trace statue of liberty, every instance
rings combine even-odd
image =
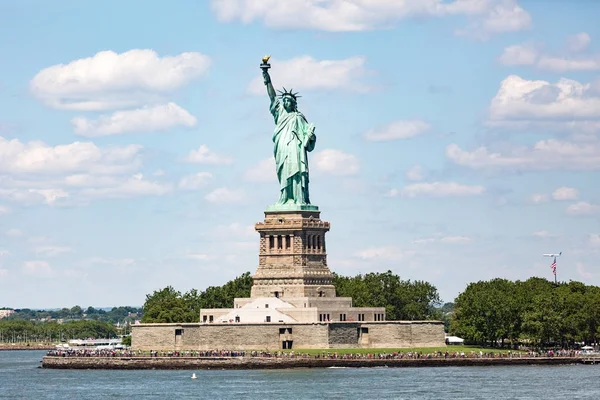
[[[268,70],[271,66],[267,63],[269,56],[263,58],[263,62],[260,67],[263,71],[264,82],[270,99],[270,111],[274,118],[275,126],[273,137],[276,171],[280,185],[280,197],[276,204],[267,208],[273,210],[319,210],[316,206],[310,204],[309,191],[309,170],[307,153],[313,150],[316,142],[315,129],[314,125],[308,123],[305,117],[297,108],[298,94],[283,88],[278,96],[274,90]]]

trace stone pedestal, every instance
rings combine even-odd
[[[279,211],[265,211],[265,220],[256,224],[255,229],[260,233],[259,267],[253,277],[254,282],[251,293],[251,298],[268,297],[292,298],[313,297],[336,297],[335,288],[332,284],[333,275],[327,265],[325,234],[330,228],[330,223],[320,220],[320,211]]]

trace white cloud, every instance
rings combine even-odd
[[[5,215],[9,213],[10,213],[10,208],[3,206],[0,205],[0,216]]]
[[[576,189],[567,187],[560,187],[555,190],[552,194],[552,198],[555,200],[574,200],[578,199],[578,192]]]
[[[61,189],[28,189],[29,193],[37,194],[42,196],[45,204],[51,205],[61,198],[66,198],[70,195],[65,191]]]
[[[533,43],[524,43],[517,45],[512,45],[504,48],[503,52],[499,58],[499,61],[503,64],[509,66],[525,65],[528,66],[533,65],[536,61],[538,57],[538,51]]]
[[[144,132],[163,131],[178,126],[192,127],[196,125],[197,119],[187,111],[171,101],[170,103],[165,104],[124,111],[118,111],[110,115],[103,115],[95,120],[91,120],[84,117],[76,117],[71,120],[75,133],[82,136],[89,137],[96,137],[121,134],[127,132]]]
[[[499,59],[502,64],[507,65],[520,65],[533,66],[541,70],[546,70],[554,72],[583,71],[591,71],[600,70],[600,54],[590,54],[584,55],[571,53],[579,53],[587,48],[591,40],[587,33],[581,33],[567,37],[567,48],[564,54],[553,55],[544,53],[539,45],[529,42],[506,47]]]
[[[510,132],[517,130],[524,132],[548,132],[561,135],[566,132],[571,135],[566,139],[552,139],[539,141],[532,146],[521,146],[502,144],[496,144],[489,147],[481,147],[472,152],[462,151],[455,143],[447,147],[446,155],[456,163],[474,168],[475,163],[483,167],[516,171],[537,170],[594,170],[600,168],[600,141],[596,134],[600,128],[600,92],[594,83],[582,83],[564,78],[555,83],[543,81],[531,81],[512,75],[503,81],[499,90],[490,105],[490,116],[486,123],[493,127],[503,127]]]
[[[75,142],[65,145],[49,146],[40,141],[33,141],[26,143],[22,143],[17,139],[8,140],[0,136],[0,173],[25,174],[43,174],[88,172],[110,174],[126,172],[136,168],[140,165],[139,154],[141,146],[137,145],[115,146],[100,148],[90,142]]]
[[[425,174],[421,165],[413,165],[406,173],[406,178],[411,181],[419,181],[424,179]]]
[[[471,238],[464,236],[447,236],[442,238],[439,240],[443,243],[454,244],[464,244],[472,242]]]
[[[22,204],[81,205],[98,198],[121,198],[142,195],[161,195],[171,191],[171,184],[149,181],[136,171],[141,167],[141,146],[136,145],[99,147],[90,142],[76,142],[65,145],[49,146],[41,142],[22,143],[15,139],[9,141],[0,136],[0,197]]]
[[[576,34],[567,36],[567,46],[568,50],[575,53],[580,52],[587,49],[591,41],[591,37],[586,32],[581,32]]]
[[[483,39],[487,39],[492,34],[508,32],[515,32],[530,29],[532,25],[530,14],[519,6],[515,0],[501,0],[494,2],[483,2],[490,5],[488,12],[481,20],[476,22],[465,31],[476,37]]]
[[[23,232],[20,230],[15,228],[11,228],[5,232],[5,235],[9,237],[19,237],[23,236]]]
[[[179,188],[189,190],[196,190],[200,188],[204,187],[213,180],[213,175],[208,172],[200,172],[198,173],[182,177],[179,182]]]
[[[9,275],[9,271],[6,269],[4,269],[0,268],[0,277],[5,277]]]
[[[554,139],[538,141],[533,147],[521,146],[513,146],[497,151],[490,150],[488,147],[482,146],[472,151],[464,151],[456,144],[449,145],[446,149],[446,157],[456,164],[475,169],[489,168],[514,171],[566,169],[571,170],[595,170],[600,168],[600,141],[592,141],[579,143]]]
[[[325,149],[314,154],[312,161],[315,168],[320,171],[334,175],[352,175],[357,173],[361,167],[357,157],[351,154],[346,153],[340,150],[334,149]]]
[[[388,191],[388,192],[383,195],[386,197],[395,197],[399,195],[400,193],[399,189],[393,188]]]
[[[477,185],[465,185],[453,182],[435,182],[431,183],[417,183],[406,186],[396,193],[406,197],[414,198],[417,197],[460,197],[481,195],[485,193],[485,187]]]
[[[42,276],[46,276],[52,274],[52,271],[50,265],[47,261],[43,261],[37,260],[39,261],[25,261],[22,266],[23,272],[29,275]]]
[[[600,248],[600,234],[590,234],[589,237],[589,242],[593,247],[597,247]]]
[[[366,260],[396,261],[404,261],[413,257],[417,252],[410,250],[403,250],[395,247],[389,246],[384,246],[382,247],[370,247],[355,253],[356,257]]]
[[[213,152],[205,145],[201,145],[197,150],[192,150],[186,158],[186,161],[192,163],[210,164],[217,165],[231,164],[234,161],[231,157],[219,155]]]
[[[147,195],[154,195],[159,196],[164,195],[172,191],[172,185],[166,183],[150,181],[144,179],[143,174],[135,174],[135,175],[120,181],[114,185],[109,187],[83,189],[80,193],[84,198],[126,198]]]
[[[58,200],[69,198],[69,193],[62,189],[55,188],[41,189],[26,189],[13,188],[9,189],[0,189],[0,198],[4,198],[20,204],[41,204],[54,205]]]
[[[600,213],[600,205],[591,204],[586,202],[578,202],[567,207],[566,212],[568,215],[577,216],[584,216],[598,214]]]
[[[74,251],[70,247],[46,245],[47,246],[39,246],[34,249],[35,253],[43,255],[49,257],[57,256],[66,253],[70,253]]]
[[[289,90],[301,91],[312,90],[335,90],[339,89],[360,92],[368,91],[372,88],[360,80],[368,73],[364,66],[366,59],[362,57],[353,57],[341,60],[317,60],[310,56],[303,56],[280,62],[271,58],[270,63],[273,67],[270,73],[274,85],[283,85]],[[266,91],[261,74],[251,81],[248,88],[249,92],[258,95],[265,95]]]
[[[114,185],[118,182],[118,178],[114,176],[101,176],[90,174],[75,174],[66,176],[62,181],[66,186],[73,187],[105,186],[110,186]]]
[[[600,70],[600,55],[595,55],[590,57],[568,58],[548,56],[540,56],[537,62],[537,66],[539,69],[562,73],[570,71],[595,71]]]
[[[553,234],[552,234],[547,231],[543,230],[541,231],[537,231],[532,233],[532,236],[540,238],[553,238],[558,236]]]
[[[25,189],[11,188],[9,189],[0,189],[0,198],[3,198],[19,204],[39,204],[37,203],[52,205],[59,199],[68,197],[68,193],[60,189]]]
[[[408,18],[441,17],[453,15],[465,15],[482,20],[471,28],[490,33],[519,30],[530,26],[530,16],[512,0],[496,0],[470,1],[458,0],[449,2],[441,0],[374,0],[288,0],[284,2],[277,0],[212,0],[212,8],[220,21],[229,22],[238,20],[246,24],[260,20],[269,28],[282,29],[307,29],[337,32],[360,31],[391,28],[400,21]]]
[[[547,119],[558,119],[565,118],[583,120],[596,119],[600,118],[600,96],[594,95],[591,84],[583,84],[574,80],[562,78],[553,84],[542,80],[527,80],[515,75],[510,75],[502,81],[501,85],[496,95],[492,100],[489,111],[491,123],[497,123],[508,120]]]
[[[205,74],[210,66],[210,57],[197,52],[188,52],[173,56],[159,57],[155,51],[146,49],[134,49],[120,54],[110,51],[101,51],[91,57],[75,60],[67,64],[58,64],[41,70],[30,82],[30,89],[35,96],[51,107],[63,109],[82,110],[100,110],[130,107],[148,103],[153,98],[160,101],[160,95],[170,92]]]
[[[207,194],[205,197],[206,200],[213,203],[241,203],[246,201],[247,197],[246,193],[242,189],[234,190],[223,187],[222,188],[218,188]]]
[[[548,201],[548,197],[546,194],[542,194],[538,193],[536,194],[534,194],[529,197],[528,202],[532,204],[540,204],[545,203]]]
[[[426,132],[430,129],[430,125],[423,121],[419,120],[398,120],[379,128],[370,130],[364,134],[365,139],[372,141],[386,141],[411,138],[422,134]]]
[[[417,245],[428,244],[433,243],[437,241],[437,238],[435,237],[429,237],[425,238],[422,238],[412,241],[412,243]]]
[[[259,163],[249,168],[244,174],[244,180],[251,182],[274,182],[276,179],[276,171],[275,160],[273,156],[259,162]]]

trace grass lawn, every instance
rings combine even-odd
[[[400,353],[417,352],[424,354],[428,354],[438,352],[444,352],[448,351],[450,354],[456,352],[463,352],[468,355],[472,352],[495,353],[493,354],[501,353],[505,354],[509,352],[516,353],[523,352],[518,350],[485,348],[465,346],[448,346],[446,347],[414,348],[361,348],[339,349],[293,349],[296,354],[300,353],[312,355],[316,355],[325,353],[350,354],[370,354],[391,353],[396,352]],[[283,351],[287,353],[289,351]]]

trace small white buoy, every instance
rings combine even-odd
[[[197,379],[197,377],[195,373],[193,373],[191,379]]]

